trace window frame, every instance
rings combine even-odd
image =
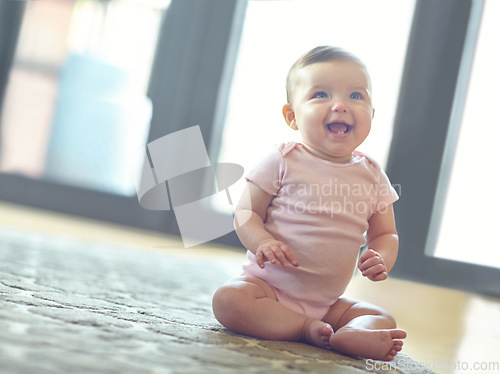
[[[0,113],[3,107],[4,97],[8,80],[9,73],[11,68],[20,31],[21,24],[25,8],[25,2],[15,2],[10,1],[6,2],[0,2]]]
[[[492,295],[500,296],[500,269],[445,259],[432,256],[438,232],[443,206],[442,198],[446,191],[454,149],[461,118],[456,106],[465,99],[472,55],[474,51],[483,0],[445,0],[438,2],[419,0],[416,6],[404,71],[395,123],[394,135],[387,166],[387,172],[393,182],[402,186],[401,199],[394,205],[400,239],[400,249],[397,262],[391,273],[395,277],[452,288]]]

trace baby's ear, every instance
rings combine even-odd
[[[295,114],[292,107],[290,103],[288,103],[283,106],[282,113],[288,126],[294,130],[298,130],[298,126],[297,126],[295,118]]]

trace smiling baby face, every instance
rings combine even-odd
[[[374,112],[371,99],[371,86],[369,77],[365,67],[356,60],[341,59],[314,63],[300,68],[294,72],[291,103],[287,103],[283,108],[283,114],[287,123],[291,128],[300,132],[303,143],[309,152],[321,158],[340,163],[349,162],[352,156],[352,152],[365,140],[369,133]]]

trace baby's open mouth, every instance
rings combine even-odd
[[[346,124],[342,122],[334,122],[327,125],[329,131],[337,135],[342,135],[349,132],[352,127],[351,125]]]

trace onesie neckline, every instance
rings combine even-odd
[[[346,163],[340,163],[326,160],[314,155],[308,151],[302,143],[296,142],[297,147],[305,156],[323,164],[330,166],[339,168],[346,167],[356,164],[362,161],[365,155],[358,151],[354,151],[350,161]]]

